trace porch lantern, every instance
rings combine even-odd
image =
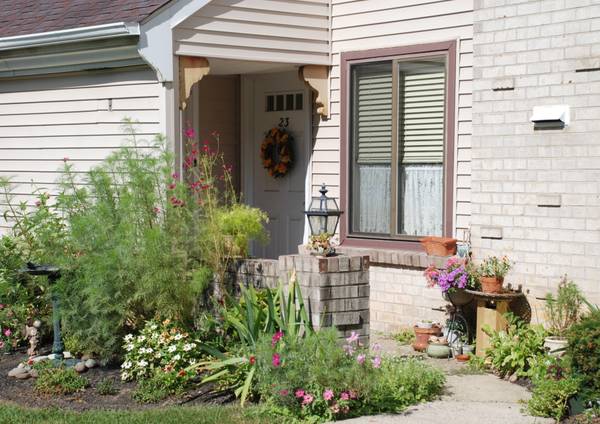
[[[335,234],[339,220],[341,212],[335,199],[326,196],[327,190],[325,183],[323,183],[320,190],[321,196],[319,197],[313,197],[309,209],[305,213],[308,218],[308,220],[312,235],[317,235],[325,233],[331,234]]]

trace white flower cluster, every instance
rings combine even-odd
[[[191,339],[190,335],[178,328],[171,321],[158,322],[149,320],[138,335],[128,334],[123,338],[124,343],[125,357],[121,367],[121,379],[126,380],[138,380],[150,377],[157,372],[174,372],[178,373],[197,363],[201,355],[197,342]]]

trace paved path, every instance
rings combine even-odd
[[[382,415],[358,418],[342,421],[346,424],[504,424],[552,424],[555,420],[528,416],[521,412],[523,404],[519,401],[529,399],[530,395],[529,391],[522,387],[503,380],[491,374],[473,375],[459,375],[455,374],[463,365],[453,361],[427,359],[433,365],[441,368],[448,373],[445,391],[440,400],[417,405],[410,408],[402,414],[396,415]],[[410,354],[411,350],[404,347],[400,347],[392,340],[378,339],[384,350],[391,354]]]

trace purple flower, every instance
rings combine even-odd
[[[362,365],[365,361],[366,357],[364,354],[359,354],[356,358],[357,362]]]
[[[372,359],[372,363],[374,368],[380,368],[381,364],[381,357],[377,356]]]
[[[352,331],[351,334],[346,340],[349,344],[353,343],[359,340],[359,334],[354,331]]]

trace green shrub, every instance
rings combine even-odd
[[[107,377],[102,379],[96,383],[96,390],[100,395],[105,396],[114,395],[118,393],[119,391],[115,385],[115,381],[112,379]]]
[[[572,326],[567,333],[568,337],[568,341],[567,354],[571,359],[573,370],[582,377],[583,386],[590,391],[595,394],[596,397],[600,397],[600,310],[595,309],[581,319],[579,323]]]
[[[544,341],[547,333],[541,325],[530,325],[524,322],[512,314],[509,313],[505,315],[508,322],[508,327],[506,331],[492,331],[489,327],[484,329],[485,333],[490,336],[490,346],[486,351],[486,357],[490,360],[492,369],[502,376],[510,375],[515,373],[520,377],[529,377],[532,366],[534,362],[539,360],[539,356],[545,356]]]
[[[250,240],[255,240],[263,242],[267,242],[267,236],[264,225],[268,220],[268,215],[259,209],[242,204],[236,204],[227,210],[218,210],[216,217],[217,226],[213,229],[223,235],[231,237],[232,244],[229,248],[233,256],[247,256],[247,251]]]
[[[257,388],[269,414],[274,414],[312,422],[319,422],[360,415],[402,411],[409,405],[429,399],[440,393],[444,380],[443,373],[417,360],[382,358],[377,349],[372,353],[360,344],[358,334],[352,334],[341,348],[336,329],[323,329],[304,338],[290,340],[286,336],[262,339],[256,358]]]
[[[138,385],[133,395],[134,399],[142,403],[155,403],[172,395],[178,395],[182,393],[184,388],[176,373],[172,372],[162,372],[157,370],[152,377],[138,382]]]
[[[565,275],[558,286],[557,296],[555,297],[549,292],[546,297],[546,316],[549,326],[548,330],[552,335],[564,337],[569,328],[579,320],[581,307],[583,302],[583,297],[579,289],[575,283],[567,280]]]
[[[536,416],[549,417],[553,418],[559,421],[568,413],[568,399],[577,393],[580,386],[580,380],[571,376],[566,378],[556,379],[551,378],[539,379],[534,386],[531,399],[527,402],[527,409],[529,413]]]
[[[414,342],[415,338],[414,330],[412,329],[403,329],[398,332],[399,333],[394,334],[393,338],[400,344],[403,345],[408,345]]]
[[[37,367],[38,372],[38,376],[35,382],[35,388],[38,392],[46,394],[56,394],[60,395],[71,394],[82,390],[89,386],[89,380],[81,376],[72,368],[66,368],[63,366],[54,367],[50,365]]]

